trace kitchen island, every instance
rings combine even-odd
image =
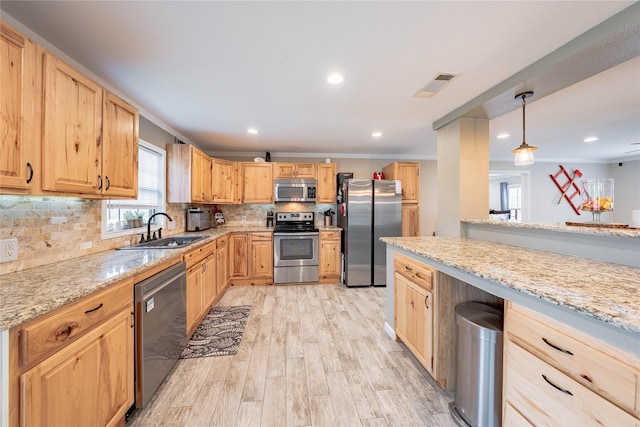
[[[385,329],[391,334],[394,326],[393,301],[393,261],[395,253],[401,253],[424,263],[437,270],[503,299],[512,301],[573,326],[615,346],[640,356],[640,268],[564,255],[480,240],[448,237],[395,237],[382,239],[387,245],[387,313]]]

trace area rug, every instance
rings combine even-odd
[[[187,346],[181,355],[181,359],[188,359],[192,358],[234,355],[238,350],[249,314],[251,305],[245,305],[243,306],[227,306],[213,307],[198,327],[190,340],[188,340]]]

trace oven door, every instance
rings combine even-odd
[[[319,232],[306,232],[282,233],[276,232],[274,235],[274,267],[286,267],[315,266],[319,265]]]

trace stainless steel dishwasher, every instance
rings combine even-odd
[[[136,346],[135,367],[135,375],[136,407],[140,408],[147,404],[157,389],[176,363],[186,345],[186,264],[181,262],[135,285]]]

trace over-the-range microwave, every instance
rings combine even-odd
[[[278,178],[274,180],[274,196],[275,202],[316,202],[316,190],[317,184],[315,179],[300,179]]]

